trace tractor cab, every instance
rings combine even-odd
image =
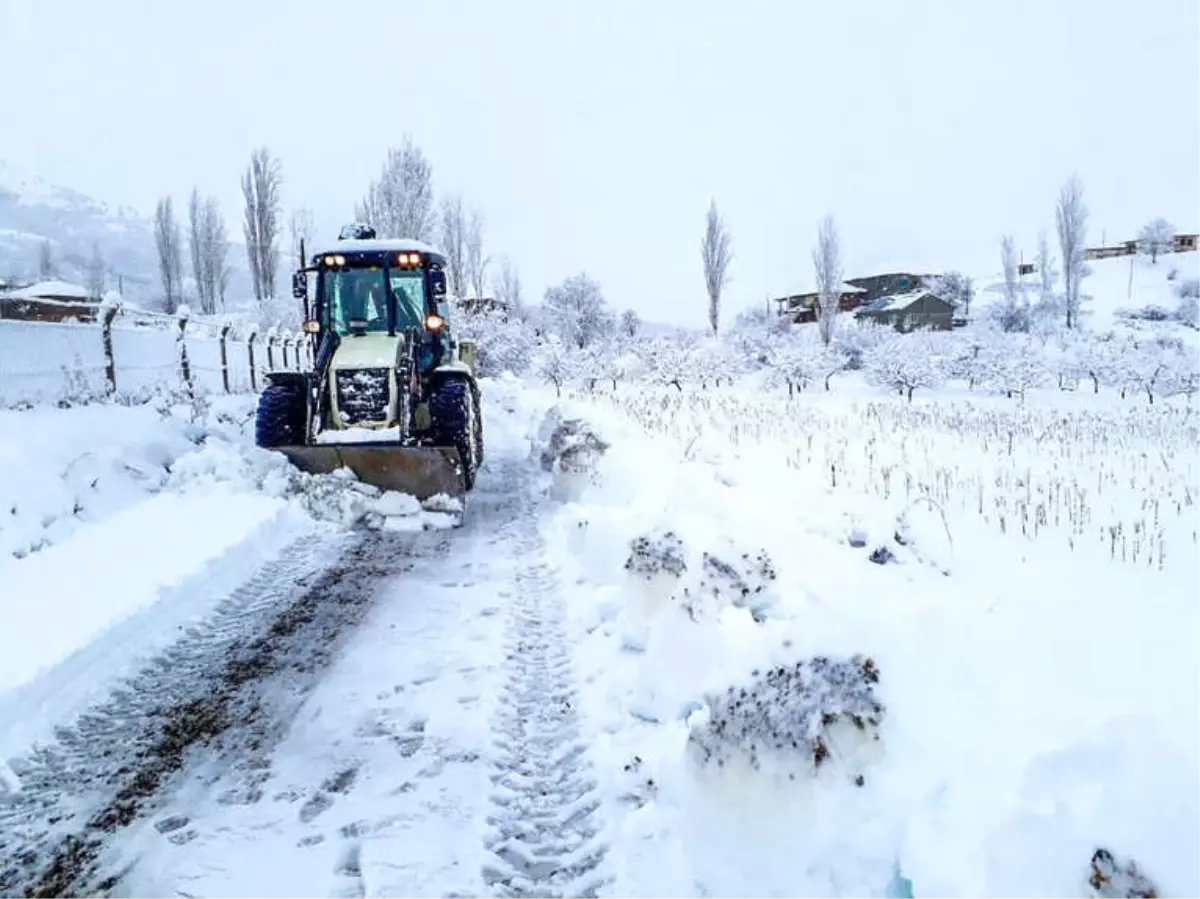
[[[379,337],[412,341],[419,372],[426,372],[450,361],[453,349],[449,332],[449,307],[444,257],[429,245],[409,240],[376,240],[370,227],[360,225],[344,228],[336,246],[313,255],[311,265],[302,267],[293,277],[293,296],[305,301],[305,330],[317,337],[318,347],[347,341],[380,344]],[[307,274],[315,274],[315,290],[309,303]]]

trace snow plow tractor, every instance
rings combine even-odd
[[[463,503],[484,457],[480,394],[475,375],[474,343],[456,340],[451,325],[444,256],[432,246],[410,240],[378,240],[368,226],[344,227],[338,241],[306,264],[302,246],[300,267],[293,275],[293,295],[305,303],[305,330],[314,337],[314,362],[311,372],[270,372],[257,406],[256,439],[258,446],[282,452],[302,471],[326,474],[346,467],[364,483],[413,495],[423,503],[443,495]],[[315,289],[309,302],[309,276],[315,276]]]

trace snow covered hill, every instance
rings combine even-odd
[[[152,306],[159,294],[157,265],[151,220],[129,207],[116,207],[64,186],[53,185],[0,159],[0,278],[34,279],[38,273],[39,247],[48,239],[59,277],[84,285],[94,245],[98,246],[107,269],[108,287],[115,287],[120,275],[127,300]],[[249,284],[242,261],[244,253],[240,245],[231,244],[229,254],[232,272],[229,294],[236,297],[248,293]]]

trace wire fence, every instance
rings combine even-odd
[[[179,316],[105,308],[95,323],[24,321],[0,319],[0,407],[17,407],[46,403],[76,403],[108,397],[138,399],[166,389],[197,393],[240,393],[260,390],[267,371],[311,369],[313,348],[310,336],[273,329],[260,332],[253,326]]]

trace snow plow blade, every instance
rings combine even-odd
[[[386,491],[391,490],[409,494],[423,502],[441,493],[462,502],[466,492],[457,449],[438,447],[410,447],[393,445],[352,444],[334,445],[320,445],[283,447],[279,448],[299,470],[315,474],[329,473],[344,467],[353,472],[360,481]]]

